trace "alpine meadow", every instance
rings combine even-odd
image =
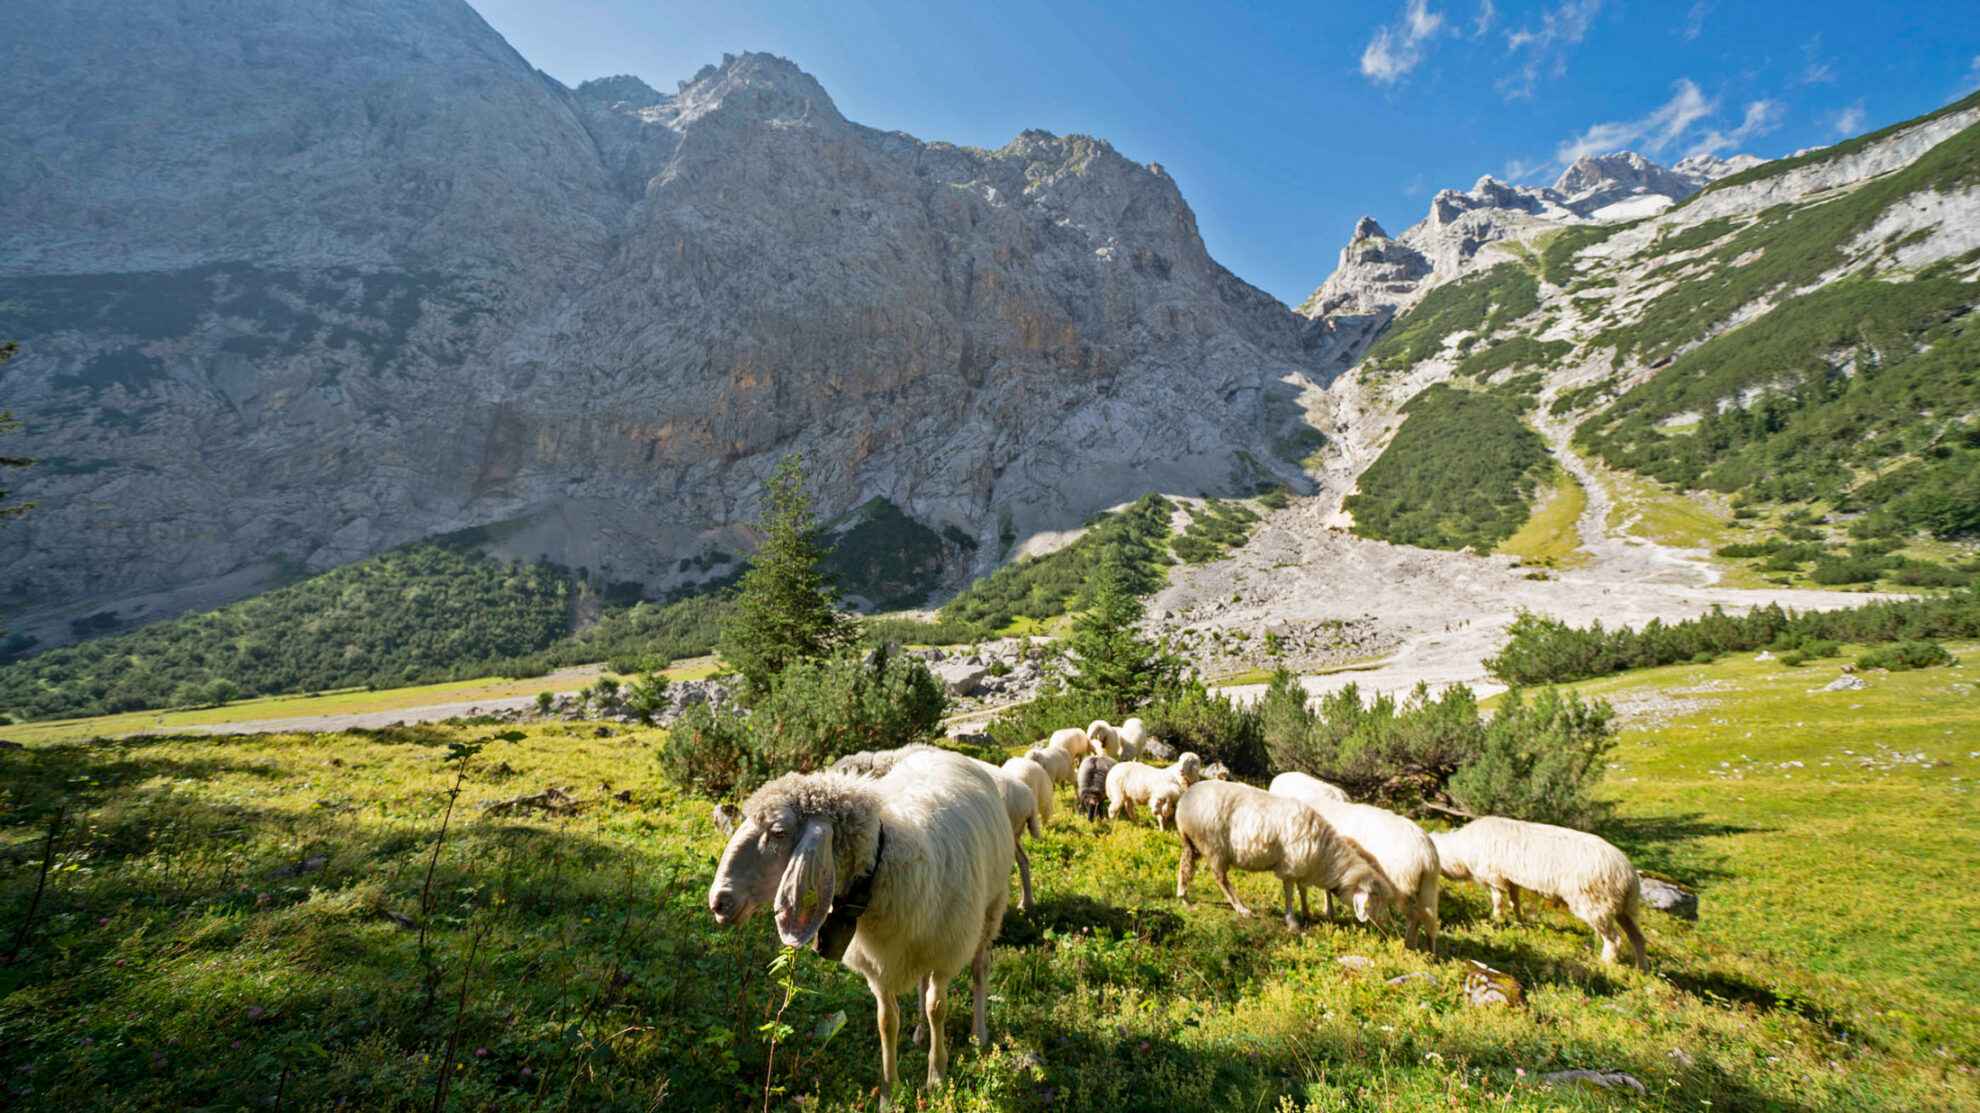
[[[0,34],[32,51],[5,82],[0,154],[0,1107],[25,1110],[924,1111],[1980,1113],[1980,646],[1980,32],[1956,5],[1634,8],[1594,0],[1409,0],[1234,12],[1161,4],[1025,9],[384,0],[214,6],[173,0],[18,0],[0,8]]]

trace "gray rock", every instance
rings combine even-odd
[[[1151,738],[1145,743],[1144,751],[1146,755],[1162,761],[1173,761],[1177,755],[1175,747],[1161,740]]]
[[[566,88],[535,70],[460,0],[318,0],[243,8],[133,0],[15,0],[0,6],[0,39],[35,43],[35,63],[10,77],[0,136],[8,170],[0,198],[0,300],[48,308],[10,318],[7,405],[29,430],[20,452],[88,466],[27,469],[17,494],[41,504],[19,527],[0,532],[0,607],[12,628],[61,645],[79,603],[131,623],[245,596],[270,582],[276,559],[329,568],[420,537],[500,522],[496,556],[552,559],[658,589],[707,578],[679,560],[747,546],[762,484],[785,452],[805,452],[821,517],[885,496],[921,522],[957,527],[981,545],[951,554],[961,580],[998,562],[1003,522],[1023,539],[1152,490],[1224,489],[1245,455],[1279,469],[1266,399],[1313,375],[1298,316],[1213,261],[1174,180],[1095,139],[1028,131],[993,152],[922,140],[849,122],[817,81],[788,61],[756,53],[723,58],[668,94],[623,76]]]
[[[1524,1004],[1523,989],[1517,978],[1474,960],[1466,960],[1464,964],[1464,990],[1467,1003],[1475,1007],[1501,1005],[1517,1007]]]
[[[1638,1096],[1645,1095],[1647,1091],[1643,1084],[1633,1076],[1619,1071],[1598,1071],[1577,1069],[1541,1074],[1541,1081],[1552,1086],[1610,1092],[1628,1092]]]
[[[958,661],[938,664],[933,672],[952,695],[965,696],[974,694],[981,688],[988,671],[981,666]]]
[[[1398,987],[1420,982],[1432,987],[1439,985],[1440,981],[1435,975],[1420,971],[1415,971],[1402,974],[1388,979],[1386,984]]]
[[[1337,956],[1335,961],[1343,967],[1356,970],[1372,968],[1374,964],[1373,960],[1364,956],[1354,955]]]
[[[1642,900],[1645,905],[1695,922],[1698,917],[1698,898],[1695,890],[1639,871],[1639,877]]]
[[[1850,691],[1867,689],[1869,685],[1860,677],[1853,674],[1843,674],[1816,691]]]

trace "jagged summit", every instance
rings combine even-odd
[[[1376,220],[1371,216],[1364,216],[1357,222],[1350,241],[1357,241],[1373,238],[1388,238],[1387,234]]]

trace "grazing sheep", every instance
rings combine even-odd
[[[1306,803],[1314,799],[1322,799],[1345,803],[1350,801],[1348,794],[1337,786],[1303,773],[1288,772],[1280,774],[1273,780],[1270,791],[1282,795],[1287,795]]]
[[[1133,717],[1126,720],[1117,730],[1122,760],[1138,760],[1145,750],[1148,739],[1148,732],[1143,720],[1138,717]]]
[[[1104,720],[1096,720],[1088,725],[1085,732],[1092,747],[1106,756],[1117,760],[1121,760],[1121,741],[1118,732]]]
[[[1077,783],[1077,811],[1090,821],[1096,821],[1100,818],[1101,807],[1106,795],[1106,784],[1109,774],[1116,764],[1114,760],[1097,753],[1086,756],[1079,767]]]
[[[877,779],[888,774],[896,763],[908,755],[917,752],[951,752],[923,743],[911,743],[894,749],[875,751],[861,751],[842,756],[828,766],[829,771]]]
[[[1136,804],[1146,805],[1154,815],[1158,829],[1162,829],[1187,785],[1178,771],[1180,765],[1166,769],[1157,769],[1139,762],[1123,760],[1114,765],[1105,777],[1109,819],[1117,818],[1124,812],[1129,819],[1133,818]]]
[[[1032,887],[1028,856],[1022,844],[1022,837],[1028,830],[1034,838],[1042,834],[1042,826],[1038,816],[1037,800],[1025,777],[1007,772],[1001,767],[973,758],[996,782],[1011,824],[1015,861],[1020,880],[1020,910],[1029,910],[1032,903]],[[1035,769],[1035,763],[1026,762]]]
[[[1602,961],[1617,962],[1623,934],[1627,934],[1638,969],[1647,969],[1646,945],[1640,929],[1641,905],[1640,881],[1624,852],[1596,835],[1561,827],[1498,817],[1482,817],[1457,830],[1432,834],[1443,876],[1452,880],[1475,880],[1491,889],[1493,919],[1500,918],[1508,894],[1516,917],[1524,919],[1519,890],[1562,901],[1575,916],[1591,926],[1603,940]]]
[[[1024,781],[1032,791],[1036,801],[1038,822],[1042,825],[1049,824],[1055,811],[1054,784],[1049,774],[1036,762],[1023,758],[1011,758],[1002,764],[1002,770]]]
[[[1042,748],[1034,748],[1026,753],[1025,758],[1038,764],[1045,770],[1055,785],[1073,782],[1074,766],[1073,761],[1064,750],[1054,747],[1049,746]]]
[[[971,759],[944,751],[920,751],[901,755],[886,775],[876,780],[835,771],[781,776],[759,789],[743,806],[744,820],[727,845],[710,889],[709,906],[719,924],[737,924],[773,902],[779,936],[788,946],[810,945],[865,977],[876,1000],[884,1086],[889,1092],[898,1081],[899,995],[919,986],[921,1013],[929,1031],[928,1087],[939,1087],[948,1074],[946,983],[966,964],[973,972],[973,1033],[980,1046],[987,1044],[986,994],[991,945],[1005,912],[1013,855],[1010,823],[996,781]]]
[[[1404,899],[1398,909],[1405,915],[1405,943],[1410,946],[1433,952],[1439,926],[1438,910],[1440,871],[1438,855],[1429,835],[1410,819],[1379,807],[1343,801],[1329,794],[1335,787],[1302,774],[1289,772],[1273,779],[1271,793],[1293,799],[1313,809],[1337,831],[1367,852]],[[1331,893],[1327,898],[1327,915],[1333,914]]]
[[[1087,733],[1079,728],[1064,728],[1054,732],[1045,746],[1061,749],[1076,763],[1092,749]]]
[[[1220,889],[1240,916],[1251,916],[1228,881],[1228,869],[1275,873],[1283,882],[1286,924],[1293,929],[1300,925],[1293,911],[1294,891],[1298,889],[1302,913],[1308,915],[1305,890],[1312,885],[1341,895],[1364,923],[1374,920],[1396,901],[1395,889],[1363,851],[1351,841],[1337,834],[1318,814],[1298,802],[1240,783],[1204,780],[1185,790],[1174,814],[1182,845],[1176,896],[1186,904],[1198,855],[1206,860]]]
[[[1179,779],[1185,788],[1204,778],[1206,772],[1198,755],[1192,751],[1186,751],[1177,758],[1175,764],[1169,768]]]

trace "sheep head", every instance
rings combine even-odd
[[[878,824],[868,797],[873,782],[859,777],[828,773],[782,777],[759,789],[744,806],[745,819],[730,838],[710,887],[709,906],[719,924],[737,924],[774,903],[778,935],[789,946],[811,944],[832,907],[840,878],[852,870],[852,851],[862,842],[869,862],[873,854]]]

